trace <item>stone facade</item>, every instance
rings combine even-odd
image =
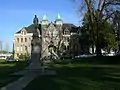
[[[43,58],[52,54],[53,56],[58,57],[63,54],[70,55],[74,54],[76,51],[78,55],[79,54],[80,48],[79,42],[79,38],[76,37],[79,36],[79,27],[76,26],[72,24],[68,23],[63,23],[63,22],[59,14],[58,15],[55,21],[56,22],[49,22],[47,19],[46,15],[44,15],[40,23],[39,22],[37,17],[35,15],[34,21],[33,19],[33,24],[27,27],[22,28],[21,30],[15,33],[14,42],[14,57],[16,58],[19,56],[17,55],[28,53],[31,55],[32,51],[33,53],[35,49],[36,50],[40,51],[41,58]],[[39,50],[36,46],[36,48],[33,48],[34,41],[35,42],[36,42],[38,41],[39,46]],[[37,33],[38,38],[35,38],[35,33]],[[36,22],[35,20],[36,17]],[[36,27],[37,24],[37,29]]]
[[[31,53],[31,42],[33,33],[27,33],[27,32],[26,28],[22,28],[20,33],[15,34],[14,43],[14,57],[17,58],[20,54],[24,54],[28,52],[30,55]]]

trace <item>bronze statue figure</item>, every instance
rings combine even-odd
[[[37,26],[38,26],[39,21],[37,17],[37,16],[36,14],[33,20],[34,25]]]

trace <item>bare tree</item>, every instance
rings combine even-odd
[[[118,47],[120,51],[120,11],[116,11],[113,16],[112,20],[113,20],[112,24],[115,30],[116,38],[117,43],[118,41]]]
[[[101,55],[101,49],[99,39],[99,33],[101,30],[102,25],[111,18],[116,10],[119,9],[120,1],[120,0],[72,0],[77,3],[75,4],[79,7],[77,7],[80,13],[82,10],[84,13],[88,13],[89,15],[89,20],[88,18],[89,22],[89,25],[92,31],[93,30],[94,30],[96,34],[95,33],[96,37],[95,35],[96,39],[95,43],[96,45],[96,51],[97,55]]]

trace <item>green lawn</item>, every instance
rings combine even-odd
[[[26,62],[5,62],[4,60],[0,60],[0,87],[1,87],[17,79],[21,77],[22,76],[14,75],[10,75],[11,73],[21,70],[29,64]]]
[[[57,75],[52,76],[54,75],[39,76],[28,85],[24,90],[120,90],[120,64],[117,58],[115,57],[96,57],[94,58],[90,58],[77,61],[76,60],[71,62],[71,64],[63,63],[55,64],[53,65],[56,71],[57,71]],[[110,60],[110,58],[114,59],[112,60]],[[111,62],[114,61],[113,63]]]

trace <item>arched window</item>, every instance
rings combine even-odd
[[[17,52],[17,57],[19,57],[19,54]]]
[[[27,38],[25,38],[25,42],[27,42]]]
[[[22,35],[24,35],[24,31],[21,31]]]
[[[23,38],[21,38],[21,42],[23,42]]]
[[[22,35],[26,35],[27,33],[25,29],[24,28],[21,32]]]
[[[19,42],[19,38],[17,38],[17,42]]]
[[[26,33],[28,32],[24,31],[24,35],[28,34]]]

